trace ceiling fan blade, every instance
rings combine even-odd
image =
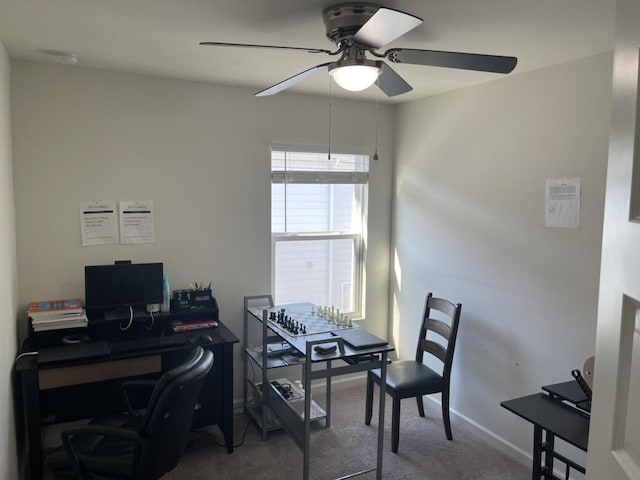
[[[413,90],[411,86],[394,70],[387,64],[381,62],[381,72],[378,78],[377,84],[381,91],[390,97],[391,97],[409,92]]]
[[[291,50],[304,51],[308,53],[319,53],[332,54],[331,50],[321,49],[300,47],[280,46],[270,45],[248,44],[237,43],[215,42],[200,42],[199,45],[208,46],[238,47],[255,48],[282,49],[287,50]]]
[[[379,8],[355,34],[353,38],[356,43],[377,49],[382,47],[420,25],[423,21],[421,18],[396,10],[385,8]]]
[[[409,49],[396,48],[388,50],[384,55],[390,62],[453,68],[506,74],[511,72],[515,67],[517,63],[517,57],[515,57],[440,51],[431,50]]]
[[[330,63],[321,64],[304,71],[285,80],[267,88],[255,94],[256,97],[268,96],[276,94],[295,85],[312,76],[322,72],[328,72],[330,66],[334,62],[328,62]]]

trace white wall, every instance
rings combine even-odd
[[[487,84],[434,97],[398,107],[396,123],[396,167],[393,236],[398,267],[392,271],[393,322],[390,328],[401,358],[412,358],[425,293],[429,291],[463,305],[452,383],[452,408],[530,453],[533,430],[525,422],[500,407],[503,400],[540,391],[541,385],[570,380],[570,370],[582,367],[584,360],[594,352],[599,266],[610,111],[612,56],[601,55],[524,74],[510,76]],[[559,176],[582,177],[581,221],[579,229],[551,229],[544,226],[545,179]]]
[[[531,428],[499,406],[501,400],[538,391],[540,385],[570,379],[569,373],[593,353],[610,102],[611,57],[606,54],[399,106],[394,120],[392,106],[380,107],[380,161],[372,164],[370,197],[367,327],[380,335],[386,332],[387,310],[394,312],[390,331],[402,358],[412,357],[424,294],[428,291],[463,303],[463,315],[453,377],[452,407],[526,451],[531,449]],[[39,298],[83,295],[83,265],[123,259],[164,261],[175,289],[194,281],[213,281],[223,321],[241,336],[242,295],[269,291],[269,142],[324,144],[328,138],[327,98],[285,94],[257,100],[244,89],[29,62],[12,63],[12,119],[19,290],[18,306]],[[108,199],[122,200],[153,199],[156,207],[156,243],[152,245],[84,247],[80,245],[78,201]],[[544,228],[544,184],[546,177],[581,176],[583,184],[581,226],[577,230]],[[373,152],[374,104],[333,99],[332,144],[365,146]],[[393,156],[397,159],[393,232],[395,249],[389,241]],[[388,271],[392,271],[392,305],[387,305]],[[389,262],[389,251],[399,260],[397,268]],[[241,386],[237,365],[236,398]]]
[[[282,94],[267,98],[254,98],[251,90],[81,68],[17,61],[12,65],[15,190],[20,307],[35,299],[84,296],[84,264],[112,263],[116,259],[164,262],[174,290],[195,281],[212,282],[223,322],[242,337],[242,295],[268,293],[270,286],[270,142],[326,145],[329,137],[329,98]],[[371,329],[386,335],[390,229],[393,116],[392,107],[380,106],[380,161],[371,164],[367,318]],[[82,200],[154,200],[157,242],[150,245],[81,247],[78,204]],[[334,99],[331,139],[334,151],[338,145],[361,146],[374,153],[376,104]],[[236,369],[236,398],[240,397],[240,362]]]
[[[0,326],[2,330],[0,337],[0,363],[3,367],[0,371],[0,478],[8,480],[17,478],[17,464],[11,377],[13,362],[17,349],[17,328],[15,323],[18,305],[14,207],[14,203],[10,114],[10,62],[4,47],[0,42]]]

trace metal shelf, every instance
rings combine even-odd
[[[266,363],[268,369],[283,367],[287,366],[304,364],[305,360],[304,356],[296,355],[292,353],[282,353],[282,354],[271,356],[267,354]],[[264,357],[260,347],[255,348],[245,348],[245,352],[250,359],[252,360],[261,368],[264,361]]]
[[[310,462],[311,422],[324,421],[324,427],[330,427],[331,415],[331,377],[366,371],[376,368],[380,369],[383,383],[386,376],[387,354],[394,348],[387,345],[360,350],[346,346],[342,337],[330,335],[331,330],[320,330],[326,326],[316,324],[314,331],[301,336],[271,329],[267,313],[275,307],[271,295],[244,296],[243,402],[246,410],[262,429],[262,439],[266,440],[268,431],[277,428],[285,428],[303,454],[303,480],[309,480]],[[384,395],[380,398],[378,412],[378,438],[376,452],[376,467],[344,478],[348,478],[370,471],[376,471],[376,479],[381,480],[384,413]],[[301,366],[302,389],[285,378],[273,380],[269,379],[269,372],[273,369],[291,365]],[[269,344],[282,343],[290,344],[296,353],[296,357],[262,355],[269,349]],[[325,404],[324,409],[311,398],[311,381],[321,379],[325,381]],[[250,328],[253,334],[260,332],[260,348],[247,348]],[[248,377],[248,366],[254,364],[260,369],[259,383]],[[338,347],[335,352],[324,354],[318,352],[316,347],[327,344],[334,344]],[[283,394],[273,383],[292,385]],[[248,400],[248,389],[252,388],[252,400]],[[308,304],[294,304],[306,308]],[[325,368],[311,368],[316,364]],[[263,389],[262,385],[269,386]]]

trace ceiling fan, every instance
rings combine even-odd
[[[392,48],[380,54],[376,51],[420,25],[424,21],[413,15],[367,2],[349,2],[326,8],[323,13],[323,19],[326,26],[326,37],[338,47],[335,51],[316,48],[217,42],[201,42],[200,45],[234,47],[261,48],[301,51],[332,56],[341,55],[338,60],[317,65],[256,93],[255,96],[266,96],[278,93],[297,84],[310,77],[323,72],[328,72],[341,87],[353,91],[363,90],[376,83],[382,92],[391,97],[412,91],[412,87],[382,59],[398,64],[408,64],[443,67],[508,74],[515,68],[517,61],[516,57],[429,50],[401,48]]]

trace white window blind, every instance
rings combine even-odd
[[[364,244],[369,159],[367,155],[350,153],[332,152],[329,159],[327,152],[272,147],[272,273],[276,303],[285,303],[309,301],[319,305],[332,305],[344,312],[357,316],[361,311]]]

